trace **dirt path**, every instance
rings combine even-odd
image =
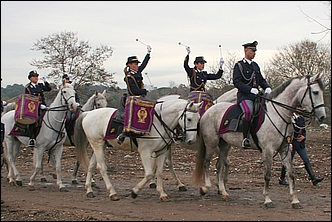
[[[294,160],[296,183],[299,199],[303,208],[299,210],[292,209],[288,187],[280,186],[277,180],[280,173],[281,165],[279,160],[274,160],[273,165],[270,195],[276,207],[269,210],[263,206],[264,199],[262,194],[263,182],[263,172],[261,159],[259,151],[245,150],[236,147],[231,150],[231,163],[229,179],[227,187],[231,200],[223,201],[214,186],[206,196],[200,197],[199,188],[192,184],[192,175],[195,164],[195,152],[177,147],[173,150],[174,155],[175,169],[182,181],[186,184],[188,191],[184,192],[179,192],[168,170],[165,170],[164,179],[164,189],[171,198],[171,202],[161,202],[156,190],[146,186],[135,200],[130,196],[131,190],[143,177],[144,172],[140,160],[139,154],[108,148],[105,152],[109,176],[120,197],[120,201],[111,201],[109,197],[99,171],[96,171],[94,176],[97,185],[94,189],[95,198],[89,198],[85,197],[84,178],[84,171],[79,171],[79,185],[71,185],[72,171],[76,160],[74,147],[66,147],[63,156],[62,169],[64,182],[70,192],[61,193],[56,186],[56,181],[52,176],[53,170],[45,163],[45,171],[48,180],[47,184],[40,182],[40,176],[37,176],[36,191],[28,191],[27,184],[32,173],[32,150],[23,148],[20,152],[17,165],[23,177],[23,186],[10,186],[6,179],[6,169],[2,166],[1,173],[1,197],[5,202],[1,207],[1,221],[24,220],[22,221],[81,220],[87,221],[104,220],[145,221],[177,221],[181,220],[190,221],[202,220],[206,221],[223,220],[234,221],[238,220],[255,221],[314,221],[331,221],[331,134],[330,129],[321,131],[313,128],[308,131],[307,149],[312,166],[318,177],[325,177],[324,181],[314,187],[309,180],[300,157],[297,155]]]

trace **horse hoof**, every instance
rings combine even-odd
[[[53,178],[53,179],[57,179],[57,175],[56,174],[52,174]]]
[[[160,197],[160,200],[164,202],[169,202],[170,200],[171,199],[167,196],[162,196],[164,197]]]
[[[203,188],[200,188],[200,192],[201,196],[203,196],[207,193],[203,191]]]
[[[68,191],[65,187],[61,187],[63,188],[60,188],[60,192],[68,192]]]
[[[11,185],[9,186],[16,186],[16,184],[17,183],[13,182],[8,183]]]
[[[131,194],[131,196],[134,200],[138,195],[132,191]]]
[[[295,209],[302,209],[303,207],[298,203],[294,204],[292,204],[292,208]]]
[[[72,184],[78,184],[77,180],[72,180]]]
[[[22,186],[22,181],[16,181],[16,185],[21,186]]]
[[[230,200],[230,199],[229,195],[222,195],[222,200],[225,201]]]
[[[271,202],[264,205],[268,208],[275,208],[275,205]]]
[[[94,198],[96,196],[92,193],[94,192],[90,192],[85,195],[89,198]]]
[[[29,192],[30,191],[34,191],[35,189],[35,187],[30,185],[28,185]]]
[[[120,200],[120,197],[116,194],[114,194],[110,196],[110,198],[112,201],[116,201]]]
[[[41,182],[47,182],[46,178],[41,178]]]
[[[185,186],[181,186],[180,188],[179,186],[179,191],[188,191],[186,187]]]
[[[148,186],[151,188],[156,188],[156,184],[154,183],[152,183]]]

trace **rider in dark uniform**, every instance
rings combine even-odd
[[[238,89],[237,96],[237,102],[241,107],[242,111],[244,112],[243,125],[243,136],[242,147],[246,148],[250,148],[249,132],[250,130],[250,122],[252,115],[254,102],[257,94],[259,93],[258,88],[259,86],[263,88],[267,94],[271,94],[271,89],[269,85],[264,78],[261,73],[259,65],[253,61],[257,50],[258,41],[253,41],[255,42],[243,44],[245,54],[244,58],[236,63],[234,67],[233,74],[233,82],[234,86]]]
[[[216,80],[221,78],[223,73],[222,66],[224,62],[223,58],[220,59],[220,66],[218,72],[215,74],[208,74],[207,71],[204,71],[204,66],[206,62],[203,56],[196,57],[194,63],[195,67],[194,68],[190,68],[188,64],[189,60],[190,48],[191,47],[187,46],[186,49],[188,53],[185,58],[184,63],[184,68],[190,81],[190,91],[204,91],[205,93],[205,86],[207,82],[207,80]]]
[[[145,68],[147,65],[150,58],[150,53],[152,49],[148,44],[147,48],[147,52],[148,51],[141,65],[139,67],[138,64],[141,63],[138,59],[137,56],[131,56],[127,58],[126,66],[124,69],[125,76],[124,80],[126,83],[129,96],[140,96],[145,97],[148,91],[153,90],[149,88],[144,88],[143,77],[142,72]],[[124,94],[124,95],[121,99],[120,104],[121,108],[118,109],[117,114],[114,118],[123,122],[124,120],[124,112],[125,108],[124,108],[127,95],[128,94]],[[127,133],[123,132],[118,136],[118,142],[120,145],[124,141],[126,134]]]
[[[40,110],[47,109],[47,105],[46,104],[44,95],[43,91],[51,91],[51,89],[50,85],[47,81],[46,76],[42,78],[44,82],[45,83],[38,83],[38,77],[39,75],[36,70],[33,70],[29,72],[28,79],[31,81],[25,87],[25,94],[30,94],[38,97],[40,102],[39,112],[39,116],[41,114]],[[30,138],[28,145],[30,147],[34,147],[36,144],[36,140],[35,142],[36,136],[36,127],[38,123],[38,121],[34,124],[32,124],[28,125],[29,136]]]
[[[292,161],[296,152],[297,152],[303,161],[305,165],[305,168],[308,173],[313,184],[313,185],[317,185],[319,182],[323,181],[324,178],[317,178],[311,166],[307,152],[306,153],[305,142],[306,136],[305,121],[304,117],[299,114],[302,110],[302,106],[299,104],[296,109],[298,110],[293,114],[292,118],[293,128],[294,128],[292,144],[291,155],[291,159]],[[288,184],[285,179],[286,170],[284,166],[283,166],[281,171],[281,175],[279,178],[279,184],[282,185],[288,185]]]

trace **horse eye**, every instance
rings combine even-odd
[[[188,118],[187,121],[190,122],[193,120],[190,118]]]

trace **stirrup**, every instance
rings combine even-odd
[[[117,142],[120,146],[122,144],[125,138],[125,136],[121,133],[117,138]]]
[[[34,139],[30,139],[28,143],[28,147],[35,147],[36,143],[36,140]]]
[[[245,148],[250,148],[250,140],[248,138],[244,138],[242,142],[242,147]]]

